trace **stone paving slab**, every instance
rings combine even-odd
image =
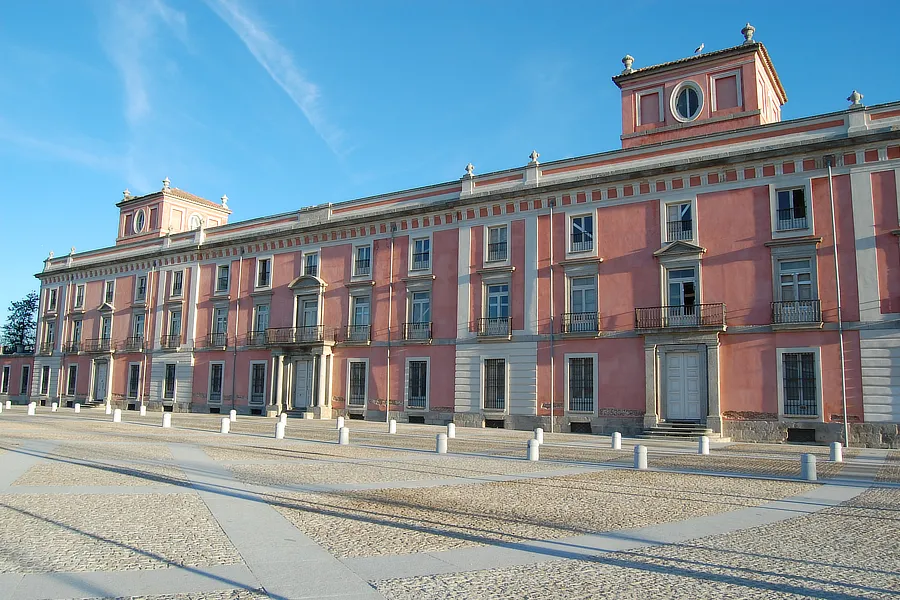
[[[878,482],[895,483],[900,483],[900,451],[893,451],[888,454],[883,465],[877,474],[876,481]]]
[[[794,460],[784,460],[769,458],[738,457],[738,458],[715,455],[654,454],[648,453],[648,463],[652,468],[687,470],[693,470],[707,472],[727,473],[784,477],[800,477],[800,458]],[[837,476],[842,470],[844,463],[835,463],[819,460],[817,464],[817,474],[820,479],[824,479]]]
[[[796,456],[799,460],[800,455],[808,453],[815,454],[817,458],[828,457],[830,453],[830,447],[826,445],[788,444],[738,443],[734,443],[719,448],[717,452],[726,453],[733,453],[765,455],[791,455]],[[859,455],[859,448],[843,448],[842,453],[845,458],[853,458]]]

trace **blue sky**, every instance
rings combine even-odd
[[[741,26],[749,20],[768,49],[790,97],[782,116],[787,119],[844,109],[849,92],[858,88],[868,105],[900,100],[900,62],[895,39],[900,3],[869,2],[864,9],[845,1],[789,2],[776,11],[766,2],[741,7],[727,2],[653,2],[465,2],[180,0],[3,2],[0,11],[0,215],[5,252],[0,272],[0,318],[5,318],[7,304],[39,286],[33,276],[50,250],[60,255],[114,244],[118,202],[125,187],[137,194],[157,190],[166,175],[178,187],[214,200],[227,193],[235,221],[323,202],[343,200],[457,179],[471,160],[479,173],[523,165],[534,148],[545,161],[615,149],[620,131],[619,94],[609,78],[621,70],[621,57],[630,52],[637,67],[688,56],[701,41],[709,51],[739,44]]]

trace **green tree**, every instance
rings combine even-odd
[[[34,345],[36,334],[36,316],[39,304],[39,294],[33,290],[21,300],[11,302],[6,322],[0,330],[0,335],[3,345],[8,346],[20,351],[25,347]]]

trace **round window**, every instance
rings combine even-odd
[[[685,122],[692,121],[699,117],[703,104],[703,98],[702,91],[696,83],[688,81],[678,85],[672,95],[672,112],[674,116],[678,121]]]
[[[146,223],[146,216],[144,211],[142,209],[136,213],[134,223],[134,233],[140,233],[144,230]]]

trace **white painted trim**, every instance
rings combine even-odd
[[[598,411],[598,385],[599,361],[597,353],[566,353],[564,356],[565,367],[564,365],[564,413],[578,415],[596,415]],[[591,358],[593,361],[593,383],[592,387],[593,391],[593,407],[591,411],[572,411],[569,409],[570,403],[570,360],[575,358]]]
[[[585,267],[594,269],[587,273],[567,270],[564,274],[565,300],[563,312],[570,313],[574,312],[572,309],[572,278],[593,278],[594,282],[594,289],[597,308],[599,313],[600,300],[599,295],[599,273],[596,265],[585,265]]]
[[[565,211],[566,219],[566,228],[564,233],[565,237],[566,257],[592,257],[597,256],[599,243],[597,238],[598,224],[598,216],[596,208],[591,208],[587,210],[570,209]],[[592,217],[592,224],[591,237],[592,245],[589,250],[577,251],[572,251],[572,236],[575,218]]]
[[[78,309],[84,308],[86,288],[86,284],[82,283],[80,284],[76,284],[76,289],[75,294],[73,300],[73,308]],[[80,289],[81,300],[80,304],[78,303],[79,293]]]
[[[511,236],[511,221],[506,220],[483,225],[483,245],[482,266],[488,267],[507,266],[511,264],[512,239]],[[488,261],[489,251],[489,247],[490,229],[506,228],[506,257],[504,260]]]
[[[432,273],[433,269],[435,253],[434,247],[433,232],[428,231],[418,235],[409,234],[409,239],[408,262],[408,272],[415,275]],[[415,241],[429,239],[429,257],[427,269],[413,269],[415,249]]]
[[[822,367],[820,353],[820,347],[793,347],[789,348],[776,348],[776,366],[778,409],[778,415],[781,420],[806,421],[813,421],[824,422],[824,415],[822,389]],[[814,416],[807,416],[785,415],[784,410],[784,388],[783,355],[789,353],[813,353],[815,362],[817,406],[818,415]]]
[[[635,126],[647,124],[642,121],[641,108],[641,100],[643,96],[647,96],[654,94],[658,94],[658,120],[654,123],[665,124],[665,118],[664,105],[665,93],[664,86],[661,85],[657,87],[649,88],[634,93],[635,103],[635,109],[636,119]]]
[[[255,257],[255,265],[253,283],[253,288],[255,291],[272,289],[273,285],[274,271],[274,256],[270,254]],[[262,286],[258,285],[259,280],[260,266],[262,261],[269,261],[269,275],[268,284]]]
[[[661,244],[664,245],[671,243],[668,239],[667,224],[668,226],[667,213],[667,207],[671,205],[690,203],[691,207],[692,227],[691,238],[685,241],[700,245],[699,238],[699,229],[697,203],[697,194],[685,193],[683,196],[666,198],[659,201],[660,211],[659,209],[660,220]],[[681,193],[685,190],[677,190]]]
[[[769,183],[770,214],[772,239],[780,239],[813,235],[815,230],[814,217],[815,213],[813,203],[811,178],[807,176],[792,176],[779,177],[775,183]],[[804,188],[807,217],[807,229],[778,230],[778,206],[777,195],[778,191],[791,190],[789,189]]]
[[[226,361],[222,360],[218,360],[214,361],[209,361],[208,365],[207,384],[207,394],[206,392],[207,405],[212,405],[217,406],[222,404],[225,395],[224,392]],[[212,401],[211,396],[213,365],[222,365],[222,380],[220,384],[220,392],[221,398],[217,401]]]
[[[475,335],[471,330],[471,273],[470,269],[471,253],[471,227],[458,226],[458,254],[457,271],[458,275],[457,298],[457,340],[472,339]]]
[[[814,243],[810,246],[802,246],[795,248],[787,248],[781,249],[773,248],[772,256],[773,272],[773,286],[774,284],[773,297],[775,302],[782,302],[782,290],[780,274],[780,263],[788,261],[805,260],[810,260],[810,271],[812,291],[813,295],[812,300],[819,300],[820,298],[818,287],[818,277],[817,272],[818,268],[817,257],[817,253]],[[784,252],[774,252],[774,250],[784,250]]]
[[[405,361],[404,396],[404,410],[417,412],[430,410],[431,367],[430,362],[430,357],[407,357]],[[409,405],[409,391],[410,369],[410,362],[426,362],[426,383],[425,408],[411,408]]]
[[[301,276],[306,275],[306,259],[308,255],[317,255],[317,265],[316,276],[318,277],[322,270],[321,251],[321,247],[315,247],[304,250],[301,252],[300,267],[299,271],[296,275]]]
[[[179,299],[184,298],[185,292],[184,285],[185,273],[185,269],[171,269],[172,270],[161,271],[166,274],[168,295],[170,299]],[[175,285],[176,273],[181,273],[181,290],[179,294],[175,294]]]
[[[677,84],[672,91],[669,98],[669,107],[672,115],[675,120],[681,123],[687,123],[696,121],[702,115],[703,109],[706,104],[707,100],[701,86],[696,82],[690,79],[685,79]],[[700,101],[696,116],[689,118],[685,118],[678,114],[676,106],[678,96],[685,88],[693,88],[698,95]]]
[[[132,232],[136,235],[144,233],[149,227],[149,215],[146,207],[142,207],[133,212],[132,217]],[[140,229],[138,226],[138,215],[143,216],[143,221]]]
[[[369,358],[347,358],[347,365],[346,393],[345,402],[345,408],[350,411],[351,407],[355,410],[368,408],[369,394],[369,380],[371,376],[369,362]],[[351,405],[350,401],[351,383],[351,371],[353,363],[363,363],[366,365],[365,372],[365,382],[364,403],[361,405]]]
[[[141,362],[129,362],[126,372],[125,388],[127,400],[136,400],[141,399],[143,387],[143,379],[144,375],[143,370],[143,366]],[[137,394],[133,396],[130,394],[131,372],[134,366],[138,366],[138,377]]]
[[[850,183],[852,214],[854,230],[854,241],[860,321],[880,321],[885,318],[881,313],[881,297],[879,285],[874,207],[871,173],[851,171]]]
[[[265,406],[266,404],[269,387],[268,360],[249,360],[247,397],[248,405],[253,406]],[[253,387],[253,367],[256,365],[263,365],[264,369],[264,374],[263,399],[262,403],[257,403],[253,402],[253,395],[252,391]]]
[[[691,268],[695,269],[695,306],[703,303],[702,295],[703,291],[701,273],[702,260],[693,258],[676,259],[670,262],[660,263],[661,289],[661,306],[669,306],[668,287],[668,270],[674,270]]]
[[[214,278],[213,295],[228,295],[233,281],[232,265],[232,261],[230,258],[226,261],[220,261],[215,263],[214,274]],[[223,267],[227,267],[228,271],[228,281],[225,289],[219,289],[220,271]]]
[[[524,331],[526,335],[535,335],[538,331],[538,315],[539,311],[538,290],[538,253],[537,249],[539,236],[538,227],[538,214],[527,215],[525,223],[525,235],[524,288]]]
[[[510,359],[508,354],[482,354],[480,362],[479,393],[480,403],[480,409],[484,412],[489,412],[493,414],[510,414],[510,406],[511,402],[510,393]],[[504,406],[503,410],[491,409],[485,409],[486,360],[500,359],[504,360]]]
[[[104,303],[114,304],[115,302],[116,282],[115,278],[105,280],[102,291],[101,305]],[[112,287],[112,300],[110,301],[107,300],[108,296],[109,296],[108,291],[110,284]]]
[[[369,280],[373,278],[375,262],[374,257],[374,245],[372,241],[369,242],[352,244],[351,265],[351,280]],[[357,274],[357,262],[358,250],[362,248],[369,248],[369,273],[365,274]]]
[[[734,76],[736,80],[736,88],[738,107],[743,108],[744,104],[742,94],[742,68],[732,70],[710,75],[710,105],[712,114],[717,111],[717,94],[716,85],[718,80],[727,78]]]
[[[145,303],[148,290],[149,290],[149,278],[147,272],[139,272],[135,273],[134,280],[133,299],[133,303]],[[138,293],[140,278],[145,278],[144,292],[144,296],[139,299]],[[76,299],[77,297],[77,288],[76,290]]]

